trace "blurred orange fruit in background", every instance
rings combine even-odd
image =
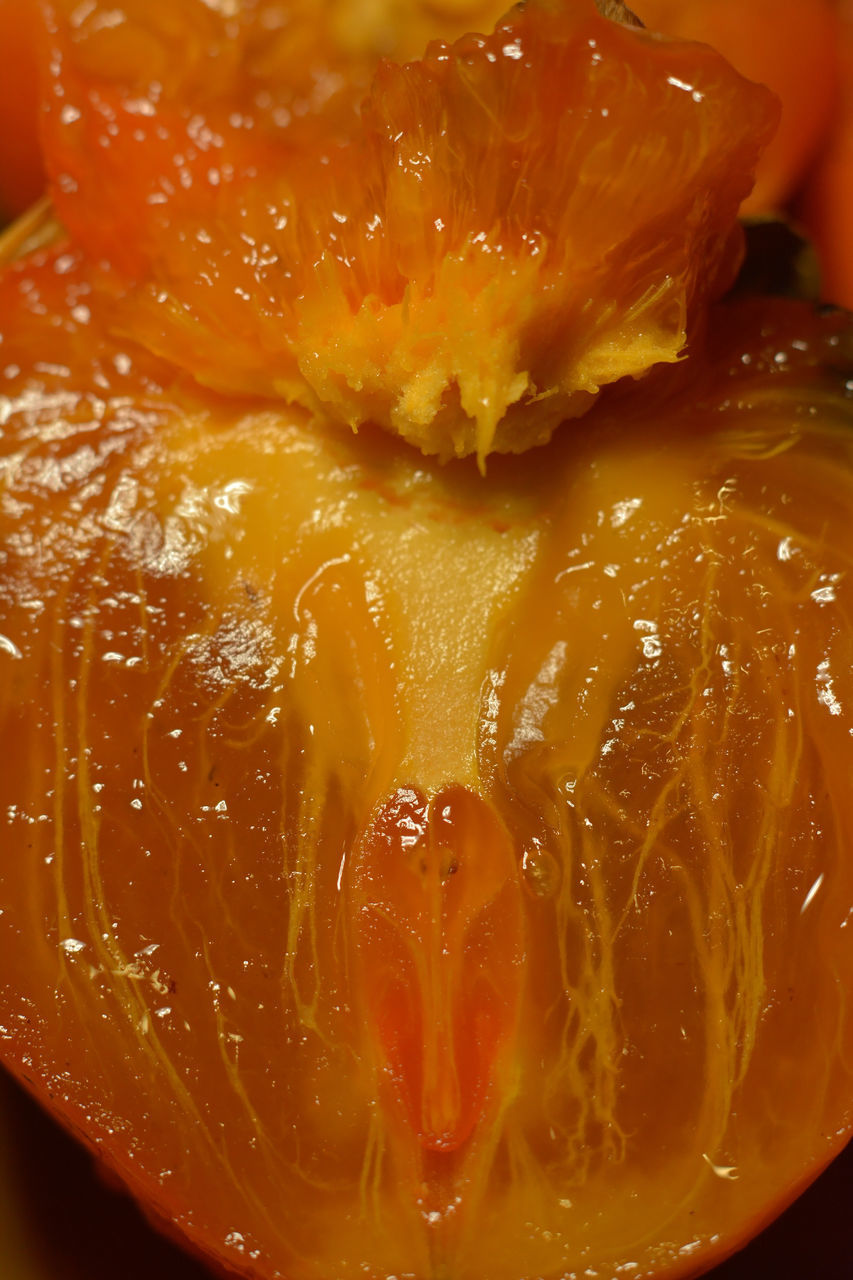
[[[0,0],[0,154],[0,224],[22,212],[42,194],[46,181],[38,138],[39,97],[37,60],[35,48],[40,21],[36,0]]]
[[[840,0],[838,51],[840,70],[840,88],[837,105],[816,163],[805,185],[798,211],[818,250],[822,275],[822,293],[826,299],[853,309],[853,1]]]
[[[833,0],[635,0],[634,10],[648,28],[681,38],[703,41],[715,47],[744,75],[771,88],[783,102],[779,130],[767,148],[759,168],[755,188],[742,207],[747,214],[780,209],[797,188],[831,121],[836,98],[838,22]]]

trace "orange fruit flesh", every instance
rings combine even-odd
[[[376,422],[440,458],[523,449],[547,439],[560,421],[586,411],[602,386],[678,358],[706,299],[725,291],[737,267],[741,244],[734,218],[777,115],[771,94],[743,80],[712,50],[665,41],[600,18],[591,0],[575,0],[552,11],[535,5],[514,14],[492,34],[433,46],[418,63],[380,65],[359,111],[375,61],[366,56],[316,75],[324,89],[313,97],[289,85],[289,66],[260,64],[257,50],[265,6],[244,13],[238,39],[225,40],[228,21],[205,10],[203,36],[191,27],[163,89],[162,55],[151,54],[148,75],[137,26],[88,33],[65,18],[54,36],[55,79],[45,132],[53,191],[61,218],[93,259],[109,265],[101,286],[110,298],[112,325],[222,392],[283,397],[355,426]],[[173,5],[148,5],[146,24],[167,23]],[[210,83],[193,69],[211,64]]]
[[[847,322],[800,309],[721,309],[688,366],[602,398],[582,439],[573,434],[480,476],[470,463],[439,468],[380,432],[351,433],[292,408],[212,397],[142,350],[104,332],[82,257],[62,247],[9,269],[1,279],[3,448],[0,734],[14,746],[0,775],[5,854],[0,871],[0,1022],[5,1062],[125,1178],[142,1201],[206,1251],[247,1276],[346,1277],[398,1274],[490,1280],[635,1266],[644,1275],[694,1275],[748,1236],[830,1158],[851,1129],[851,970],[853,698],[849,539],[853,497]]]

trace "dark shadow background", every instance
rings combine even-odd
[[[6,1111],[6,1162],[17,1169],[14,1207],[5,1188],[7,1217],[18,1210],[40,1262],[49,1280],[211,1280],[214,1273],[152,1230],[129,1198],[105,1185],[87,1153],[53,1123],[15,1084],[0,1080],[0,1103]],[[709,1274],[709,1280],[853,1280],[853,1143],[780,1219],[740,1253]],[[3,1266],[4,1242],[0,1236],[0,1280],[7,1280],[8,1270]]]

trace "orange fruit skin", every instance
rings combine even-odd
[[[699,40],[713,45],[745,75],[770,87],[783,103],[779,130],[768,146],[759,165],[755,187],[742,206],[744,214],[758,214],[780,209],[798,188],[832,121],[838,85],[837,50],[839,31],[834,0],[637,0],[632,8],[650,29],[687,39]]]
[[[39,78],[36,48],[40,22],[37,3],[33,0],[0,0],[0,58],[3,64],[0,79],[0,223],[21,213],[44,192],[46,181],[39,137]]]
[[[841,88],[837,106],[820,155],[810,175],[797,211],[817,247],[820,261],[822,294],[827,300],[853,309],[853,7],[848,0],[842,0],[840,7],[839,59],[841,70]]]

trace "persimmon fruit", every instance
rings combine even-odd
[[[305,98],[284,36],[264,70],[255,60],[257,6],[124,6],[126,22],[67,25],[64,4],[54,5],[55,78],[47,155],[60,217],[6,235],[0,284],[0,1055],[15,1075],[119,1176],[147,1210],[217,1266],[250,1280],[498,1280],[697,1276],[747,1240],[831,1160],[853,1127],[853,597],[853,329],[846,314],[778,300],[719,300],[740,254],[734,211],[770,121],[767,99],[706,52],[604,23],[583,0],[566,1],[398,65],[314,31],[324,92],[293,123],[271,112]],[[321,217],[330,179],[356,193],[347,171],[380,107],[408,141],[407,182],[422,128],[425,207],[471,214],[471,188],[452,157],[479,156],[458,100],[462,85],[500,126],[546,205],[550,170],[535,155],[543,115],[524,61],[544,84],[581,95],[574,185],[628,191],[631,156],[653,156],[697,194],[686,239],[684,189],[634,192],[641,232],[608,204],[606,271],[588,276],[589,315],[614,314],[614,361],[643,337],[642,321],[623,313],[640,268],[680,281],[679,349],[615,376],[536,448],[439,461],[377,412],[353,429],[294,362],[279,386],[277,361],[294,359],[283,291],[261,301],[259,281],[297,271],[317,322],[340,307],[324,261],[287,253],[274,239],[281,175],[246,158],[291,153],[299,218]],[[368,261],[363,239],[350,247],[356,277],[444,249],[421,238],[413,217]],[[492,242],[497,278],[538,215],[509,185],[492,197],[517,239]],[[590,105],[606,65],[608,81],[657,104],[651,115],[620,109],[612,136]],[[453,295],[464,309],[482,286],[477,257],[461,257]],[[196,181],[214,150],[234,159],[234,183]],[[599,234],[572,203],[555,244]],[[713,143],[738,114],[754,128],[726,154]],[[504,313],[472,309],[482,333],[500,332]],[[438,340],[418,315],[426,368]],[[252,274],[234,245],[271,257]],[[322,142],[330,164],[312,167],[306,139]],[[466,424],[451,394],[441,426]],[[171,154],[195,120],[196,151]],[[525,112],[495,115],[522,88]],[[135,101],[141,137],[124,133]],[[123,245],[117,195],[127,181]],[[147,203],[159,170],[165,201]],[[361,115],[356,89],[374,77]]]
[[[299,412],[218,400],[169,375],[168,367],[96,329],[82,260],[65,249],[22,262],[3,277],[5,434],[2,733],[9,752],[0,783],[7,830],[0,921],[4,1057],[153,1207],[214,1255],[257,1275],[439,1274],[505,1277],[635,1261],[642,1273],[688,1274],[736,1244],[834,1152],[849,1123],[849,1020],[839,976],[850,972],[850,647],[846,540],[853,494],[843,380],[819,366],[849,359],[848,331],[804,313],[720,313],[723,352],[682,383],[596,409],[596,429],[478,475],[462,464],[442,470],[375,430],[356,437]],[[21,363],[48,332],[54,361],[39,375]]]
[[[841,69],[841,86],[836,110],[819,156],[804,188],[797,211],[819,252],[823,296],[839,305],[853,308],[853,4],[844,0],[839,5],[839,30],[838,57]]]

